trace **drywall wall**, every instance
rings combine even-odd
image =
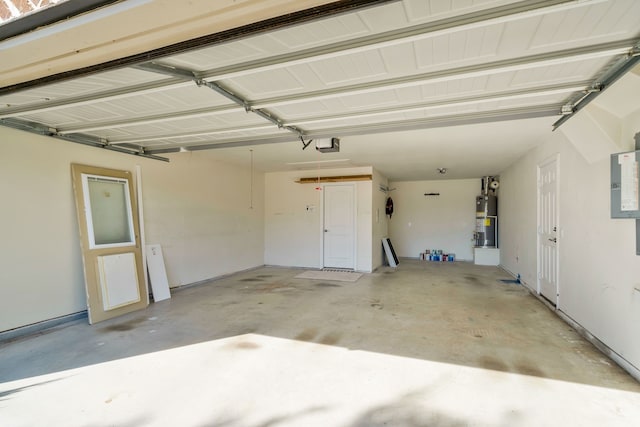
[[[389,235],[398,256],[416,258],[427,249],[440,249],[448,253],[456,253],[456,260],[473,260],[472,239],[475,226],[475,198],[480,192],[481,179],[392,182],[388,185],[396,190],[391,193],[394,203],[394,213],[389,222]],[[439,193],[439,196],[425,196],[424,193]]]
[[[373,225],[372,210],[373,205],[372,196],[372,181],[359,181],[354,183],[356,186],[356,268],[357,271],[372,272],[372,229]],[[373,173],[372,168],[369,168],[369,173]]]
[[[275,172],[265,174],[265,250],[264,254],[265,264],[296,267],[323,268],[322,249],[322,224],[323,192],[316,187],[323,188],[324,184],[301,184],[294,182],[302,177],[368,174],[372,174],[372,167],[327,169],[304,171]],[[356,228],[356,271],[371,271],[372,267],[372,242],[372,181],[355,181],[357,221]]]
[[[559,163],[559,288],[558,309],[636,368],[640,369],[640,342],[637,338],[640,321],[640,279],[640,256],[635,255],[635,220],[610,218],[610,176],[609,153],[595,157],[592,149],[587,156],[576,148],[582,142],[570,139],[573,131],[565,135],[560,127],[547,141],[531,151],[501,174],[501,231],[500,235],[501,261],[504,268],[515,274],[519,274],[526,285],[536,292],[537,252],[537,165],[556,155]],[[633,150],[633,135],[640,129],[636,112],[618,121],[621,136],[617,141],[615,151]],[[592,148],[598,141],[590,140],[587,145]],[[589,134],[581,138],[592,138]]]
[[[249,210],[249,169],[219,163],[197,153],[175,153],[170,164],[79,145],[1,127],[2,155],[0,159],[0,191],[3,207],[0,211],[0,223],[4,224],[0,254],[0,332],[85,310],[86,306],[82,263],[71,180],[70,164],[74,162],[133,171],[137,164],[141,166],[142,174],[146,238],[148,244],[162,244],[170,286],[176,286],[199,281],[263,264],[263,174],[254,174],[254,208]]]
[[[372,264],[372,271],[386,263],[383,252],[382,243],[382,239],[388,237],[388,218],[385,214],[385,210],[387,193],[381,191],[381,187],[388,188],[388,179],[374,169],[373,172],[372,193],[372,217],[373,235],[371,248],[372,252],[371,260]]]
[[[248,166],[244,167],[216,162],[213,153],[188,152],[171,155],[170,170],[157,162],[143,169],[145,224],[148,243],[162,244],[170,286],[174,287],[192,283],[258,266],[263,265],[264,227],[264,174],[253,172],[253,186],[251,186],[251,172]]]

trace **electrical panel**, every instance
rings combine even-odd
[[[613,154],[611,156],[611,218],[633,218],[640,219],[640,187],[639,172],[640,150]]]

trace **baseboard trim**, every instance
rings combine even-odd
[[[596,347],[600,351],[612,360],[633,377],[640,382],[640,370],[617,353],[596,337],[585,328],[565,313],[560,310],[555,310],[555,312],[559,317],[573,328],[584,338]]]
[[[562,311],[536,292],[533,288],[521,281],[524,286],[529,292],[533,296],[541,302],[561,319],[575,330],[578,334],[597,348],[602,353],[613,361],[635,379],[640,382],[640,369],[635,366],[628,361],[609,347],[567,314]],[[499,267],[515,278],[517,276],[502,265]]]
[[[4,342],[14,340],[29,335],[36,334],[45,330],[59,326],[65,323],[71,322],[76,320],[89,318],[87,310],[82,311],[45,320],[31,324],[0,332],[0,342]],[[171,292],[177,292],[194,286],[203,285],[210,282],[231,276],[236,274],[253,270],[263,267],[263,265],[258,266],[223,275],[176,287],[169,288]],[[149,292],[149,301],[152,302],[152,294]]]
[[[260,265],[258,266],[252,267],[234,272],[221,275],[191,283],[177,286],[173,287],[169,287],[171,292],[178,292],[182,290],[197,286],[203,285],[232,276],[238,274],[255,270],[266,266],[264,265]]]
[[[34,334],[59,326],[63,324],[82,319],[86,319],[88,315],[87,309],[82,311],[45,320],[35,323],[0,332],[0,342],[4,342],[14,340],[25,336]]]

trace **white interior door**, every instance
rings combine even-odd
[[[87,303],[90,323],[98,322],[146,307],[149,302],[143,275],[139,227],[133,189],[132,177],[130,172],[73,164],[72,173],[80,233],[87,295]]]
[[[324,195],[323,262],[324,267],[354,269],[355,265],[355,190],[352,184],[344,185],[326,185],[323,190]]]
[[[557,194],[558,188],[558,169],[557,160],[554,159],[539,166],[538,173],[538,207],[539,211],[538,218],[538,292],[555,305],[557,305],[559,293],[558,282],[558,231],[559,227]]]

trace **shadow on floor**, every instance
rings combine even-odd
[[[0,344],[0,381],[5,382],[198,343],[252,333],[346,348],[580,383],[640,392],[640,385],[563,322],[519,284],[500,282],[508,277],[501,269],[461,262],[443,263],[405,261],[397,269],[383,268],[372,274],[366,274],[355,283],[293,278],[301,270],[272,267],[264,267],[175,292],[172,299],[151,305],[145,310],[91,326],[82,321],[75,321],[34,336],[27,336]]]

